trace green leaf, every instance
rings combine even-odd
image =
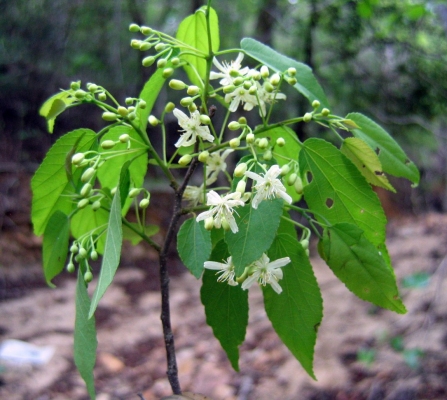
[[[261,257],[264,252],[268,249],[273,241],[280,222],[282,211],[283,199],[276,199],[272,200],[263,200],[255,210],[250,204],[238,209],[235,213],[235,219],[239,230],[236,234],[229,231],[225,232],[225,240],[227,244],[234,263],[236,276],[240,276],[243,272],[245,267]]]
[[[286,164],[291,160],[298,161],[298,156],[302,146],[300,144],[294,131],[288,127],[284,126],[285,127],[278,127],[270,129],[260,134],[256,134],[256,137],[262,138],[263,137],[267,137],[271,139],[271,143],[275,143],[277,139],[281,137],[285,139],[286,145],[282,147],[276,146],[275,149],[275,153],[279,156],[275,156],[276,161],[279,166],[282,166]],[[302,197],[295,190],[293,186],[286,186],[287,192],[292,198],[294,203]],[[287,182],[287,178],[294,172],[292,170],[284,177],[284,181]]]
[[[290,256],[291,263],[281,268],[283,272],[283,279],[278,282],[284,291],[279,295],[268,285],[263,289],[265,308],[269,319],[278,335],[310,376],[315,379],[313,368],[314,349],[316,341],[318,328],[321,322],[323,314],[323,307],[321,294],[308,257],[298,240],[293,224],[288,221],[282,220],[274,241],[267,254],[271,261]]]
[[[397,192],[389,182],[385,174],[383,173],[381,164],[377,154],[373,151],[369,145],[359,138],[351,138],[353,137],[345,139],[341,148],[341,152],[347,156],[356,166],[365,178],[370,184],[384,188],[393,192]]]
[[[51,283],[51,280],[63,270],[67,256],[69,240],[69,227],[70,221],[66,214],[58,210],[56,210],[51,216],[45,229],[43,241],[43,266],[45,278],[48,285],[55,288],[55,285]]]
[[[136,245],[142,241],[142,237],[134,231],[136,230],[140,232],[141,228],[139,224],[135,223],[129,223],[135,230],[132,229],[125,225],[123,225],[123,239],[130,241],[132,245]],[[149,237],[154,235],[159,232],[159,226],[151,224],[147,224],[144,229],[144,234]]]
[[[418,184],[420,178],[418,169],[415,165],[407,156],[399,145],[383,128],[367,117],[359,113],[351,113],[345,117],[355,122],[360,128],[351,131],[354,136],[359,138],[366,142],[377,154],[380,161],[384,172],[397,177],[403,177],[409,180],[415,184]]]
[[[214,336],[218,339],[233,367],[237,372],[239,369],[238,365],[239,355],[238,346],[243,343],[246,332],[246,327],[248,323],[248,291],[241,290],[240,286],[231,286],[225,282],[217,282],[217,277],[215,271],[209,270],[205,270],[203,277],[203,283],[201,289],[201,301],[205,308],[206,320],[207,324],[213,329]],[[221,262],[229,256],[227,248],[224,241],[220,241],[211,255],[211,261]]]
[[[180,41],[198,50],[206,57],[210,53],[206,17],[206,13],[207,7],[205,6],[197,10],[194,14],[189,16],[182,21],[179,26],[176,37]],[[180,52],[180,57],[189,63],[193,67],[187,66],[184,67],[187,74],[192,83],[203,88],[203,82],[198,78],[193,69],[194,67],[202,80],[206,79],[207,66],[205,58],[201,58],[194,55],[182,55]],[[217,52],[220,44],[218,19],[217,14],[213,8],[209,7],[210,40],[213,53]],[[191,52],[191,50],[181,48],[183,50]]]
[[[70,197],[75,191],[75,187],[79,181],[82,171],[76,169],[71,176],[72,182],[68,179],[66,168],[66,162],[67,156],[75,151],[80,152],[84,152],[90,149],[96,141],[96,133],[88,129],[78,129],[66,134],[56,141],[47,154],[45,158],[33,177],[31,182],[31,186],[33,194],[32,205],[32,221],[35,235],[42,235],[51,215],[58,210],[67,215],[73,210],[74,204]]]
[[[89,319],[93,315],[100,300],[111,283],[118,267],[120,259],[123,236],[122,230],[120,190],[116,190],[115,194],[113,198],[109,216],[103,260],[97,286],[93,295],[89,313]]]
[[[182,261],[185,265],[196,278],[200,278],[203,271],[205,261],[208,261],[212,250],[211,235],[210,231],[205,229],[203,221],[197,222],[195,218],[192,218],[185,221],[179,230],[177,238],[177,250]]]
[[[386,219],[378,197],[352,162],[333,145],[321,139],[307,139],[300,153],[300,169],[304,177],[308,177],[311,181],[304,189],[304,197],[310,209],[319,221],[324,224],[328,223],[333,224],[345,222],[357,225],[363,230],[367,239],[377,246],[385,242]]]
[[[97,345],[95,319],[88,316],[90,305],[90,299],[88,295],[81,268],[79,268],[76,291],[76,314],[74,336],[74,362],[81,376],[85,382],[91,399],[95,399],[95,392],[93,371],[96,360],[96,353]]]
[[[386,263],[377,249],[371,242],[367,240],[362,230],[354,225],[346,223],[340,223],[324,230],[323,242],[325,261],[335,274],[346,286],[352,292],[360,298],[381,307],[403,314],[406,310],[399,296],[394,272]]]
[[[296,75],[297,83],[293,86],[310,101],[310,103],[317,99],[320,103],[320,109],[325,107],[330,109],[325,93],[313,74],[310,67],[302,63],[296,61],[277,52],[271,48],[251,38],[244,38],[241,42],[241,48],[250,56],[277,72],[281,73],[285,72],[288,68],[293,67],[297,70]]]
[[[54,125],[56,117],[64,111],[66,107],[77,100],[70,92],[65,92],[65,91],[56,94],[46,100],[39,110],[39,114],[44,117],[47,121],[47,125],[49,133],[53,133]]]

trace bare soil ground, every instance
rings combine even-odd
[[[201,393],[215,400],[333,400],[378,400],[447,399],[447,215],[430,214],[421,217],[395,219],[390,222],[388,245],[399,281],[417,272],[427,272],[431,278],[426,287],[400,289],[409,313],[400,315],[374,307],[358,299],[336,280],[331,271],[316,256],[312,260],[324,299],[325,314],[316,347],[315,366],[316,382],[310,379],[275,334],[265,314],[260,290],[250,290],[250,319],[245,342],[240,349],[240,372],[234,372],[207,324],[199,296],[200,282],[187,273],[179,273],[181,267],[177,262],[172,265],[172,319],[176,342],[180,378],[183,390]],[[40,266],[40,239],[31,235],[28,222],[17,223],[19,216],[9,212],[0,241],[0,342],[6,339],[19,339],[38,345],[53,345],[57,351],[46,365],[39,367],[20,366],[8,364],[0,366],[0,398],[11,400],[37,400],[88,399],[83,383],[75,369],[72,357],[72,343],[74,316],[75,276],[64,273],[56,279],[57,289],[46,288]],[[155,256],[142,245],[132,249],[125,247],[122,264],[115,281],[98,308],[97,322],[99,346],[95,373],[99,400],[139,399],[138,392],[147,400],[154,400],[171,394],[165,374],[165,352],[161,333],[159,297]],[[169,212],[156,216],[160,219],[169,218]]]

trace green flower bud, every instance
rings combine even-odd
[[[70,87],[72,90],[77,91],[79,88],[80,90],[80,82],[78,81],[76,82],[71,82]]]
[[[211,120],[209,116],[205,114],[201,114],[200,116],[200,120],[203,125],[209,125],[211,124]]]
[[[75,271],[75,265],[71,262],[69,262],[66,268],[67,272],[72,273]]]
[[[119,136],[119,140],[121,143],[125,143],[129,142],[130,138],[131,137],[127,134],[123,134]]]
[[[244,176],[245,172],[246,172],[248,167],[246,163],[239,163],[236,167],[234,171],[234,176],[236,177],[240,177]]]
[[[176,66],[179,65],[180,61],[181,60],[177,57],[175,57],[171,59],[171,61],[172,65]]]
[[[187,107],[191,105],[192,103],[193,105],[193,99],[190,97],[185,97],[180,100],[180,104],[185,107]]]
[[[97,89],[98,91],[98,85],[91,83],[93,84],[89,84],[88,86],[88,90],[92,93],[96,92]]]
[[[87,250],[85,248],[81,247],[79,250],[79,254],[80,258],[86,258],[88,253],[87,254]]]
[[[305,239],[300,242],[304,250],[307,250],[309,247],[309,240],[307,239]]]
[[[101,148],[106,149],[104,150],[112,149],[115,145],[115,141],[111,140],[104,140],[101,144]]]
[[[307,257],[309,257],[309,253],[310,255],[309,250],[310,249],[305,249],[305,254],[306,252]]]
[[[175,104],[172,102],[168,102],[165,107],[165,112],[168,113],[172,112],[175,108]]]
[[[271,160],[272,158],[272,152],[271,150],[267,150],[263,155],[263,159],[267,161]]]
[[[229,86],[224,86],[223,88],[223,92],[226,94],[232,93],[236,88],[234,85],[227,85]]]
[[[305,113],[305,115],[303,117],[303,121],[307,123],[311,121],[312,119],[312,113]]]
[[[253,133],[248,133],[246,136],[246,142],[249,144],[251,144],[255,142],[255,137]]]
[[[166,44],[164,43],[158,43],[155,47],[155,51],[158,52],[159,52],[165,49],[166,48]]]
[[[280,83],[281,79],[280,75],[276,73],[272,75],[270,79],[270,83],[274,86],[276,86]]]
[[[240,117],[238,120],[238,122],[242,125],[246,125],[247,123],[247,119],[244,117]]]
[[[300,176],[297,176],[297,180],[296,178],[294,185],[294,188],[297,194],[302,194],[303,192],[303,184],[302,180]]]
[[[125,104],[128,106],[132,105],[134,101],[134,99],[130,97],[127,97],[125,100]]]
[[[229,231],[230,230],[230,226],[227,220],[225,220],[227,219],[223,217],[221,223],[222,221],[222,226],[225,231]]]
[[[141,51],[145,51],[149,50],[152,46],[152,44],[148,42],[140,42],[139,46],[139,50]]]
[[[77,99],[82,99],[86,96],[87,92],[83,91],[85,90],[79,89],[77,90],[76,90],[75,94],[74,94]]]
[[[323,108],[323,110],[321,112],[322,115],[325,116],[325,117],[330,115],[330,110],[326,108]]]
[[[290,168],[288,164],[286,164],[282,166],[281,169],[280,175],[283,176],[287,175],[290,171]]]
[[[228,128],[233,131],[240,129],[240,125],[239,122],[235,121],[231,121],[228,125]]]
[[[89,200],[85,198],[83,199],[82,199],[78,202],[77,207],[77,208],[82,209],[86,207],[89,203]]]
[[[289,84],[293,86],[297,83],[297,79],[293,77],[289,78],[286,79]]]
[[[93,274],[89,271],[87,271],[84,275],[84,281],[87,283],[91,282],[93,279]]]
[[[190,86],[188,86],[187,93],[187,94],[191,96],[195,96],[199,94],[200,92],[200,88],[198,86],[192,85]]]
[[[83,173],[81,177],[81,181],[84,183],[88,182],[94,175],[96,171],[96,169],[92,167],[88,167]]]
[[[155,116],[151,115],[148,118],[148,120],[149,124],[155,127],[156,126],[159,124],[159,121]]]
[[[191,162],[192,158],[192,156],[188,154],[186,154],[179,159],[178,164],[182,166],[186,166],[187,165]]]
[[[137,24],[133,23],[131,25],[130,23],[129,30],[130,32],[134,32],[135,33],[140,31],[140,27]]]
[[[273,85],[269,82],[265,82],[263,86],[264,86],[264,90],[269,93],[271,93],[275,90],[274,89]]]
[[[318,100],[314,100],[312,103],[312,107],[315,109],[319,108],[320,106],[320,102]]]
[[[290,77],[294,77],[296,74],[296,69],[293,67],[289,67],[291,68],[288,68],[287,72]]]
[[[70,252],[74,254],[77,254],[79,250],[78,245],[77,247],[76,243],[73,243],[71,247],[70,248]]]
[[[204,222],[204,226],[206,230],[212,230],[214,227],[214,221],[213,217],[208,217],[210,218],[206,218]]]
[[[121,117],[125,117],[127,116],[129,112],[128,109],[122,106],[119,106],[117,110],[119,115],[123,116]]]
[[[292,186],[295,182],[297,178],[297,174],[296,173],[292,173],[288,178],[287,180],[287,184],[288,186]]]
[[[91,206],[91,207],[93,211],[97,211],[101,206],[101,202],[98,200],[96,201],[94,201]]]
[[[163,70],[162,77],[166,79],[173,75],[174,71],[174,69],[172,68],[166,68]]]
[[[237,185],[236,188],[236,192],[240,192],[242,196],[245,192],[246,186],[246,181],[244,180],[240,180]]]
[[[159,59],[157,62],[157,68],[162,69],[160,68],[164,68],[167,64],[167,60],[165,59]]]
[[[250,86],[249,91],[248,89],[249,94],[254,95],[256,94],[258,89],[257,86],[253,85],[254,86]]]
[[[102,92],[98,94],[98,99],[101,101],[105,101],[107,98],[107,96],[105,92]]]
[[[276,141],[276,145],[280,146],[278,147],[283,147],[285,144],[285,139],[281,137],[279,137]]]
[[[139,206],[141,209],[145,209],[149,206],[150,202],[150,200],[146,198],[145,198],[140,201]]]
[[[242,77],[238,77],[233,80],[234,85],[239,86],[244,82],[244,79]]]
[[[171,89],[178,90],[184,90],[187,86],[183,81],[176,79],[171,79],[169,82],[169,86]]]
[[[85,183],[87,184],[84,184],[80,192],[80,194],[82,197],[86,197],[90,194],[92,189],[92,185],[89,183]]]
[[[190,112],[191,113],[195,112],[197,109],[197,107],[195,103],[193,103],[189,105],[188,108],[188,109]]]
[[[113,122],[111,121],[116,121],[118,117],[117,114],[116,114],[112,112],[105,112],[102,114],[102,118],[103,120]]]
[[[128,117],[127,115],[128,120],[132,121],[136,119],[136,113],[134,112],[129,112]]]
[[[269,70],[267,66],[263,65],[260,70],[260,71],[262,78],[266,79],[269,75]]]
[[[242,196],[241,200],[245,203],[246,202],[249,200],[250,200],[251,196],[251,192],[245,192]]]
[[[252,83],[249,81],[245,81],[243,84],[244,89],[248,90],[252,87]],[[253,85],[255,88],[257,87]]]
[[[198,159],[200,162],[204,163],[208,160],[209,156],[209,152],[208,151],[204,151],[199,154]]]
[[[77,153],[72,156],[72,161],[71,159],[72,164],[77,165],[78,165],[84,161],[85,157],[84,153]]]
[[[259,141],[258,147],[261,147],[259,148],[264,149],[268,147],[269,143],[267,138],[261,138]]]
[[[112,196],[114,196],[117,190],[117,187],[115,187],[111,189],[110,192]]]
[[[153,31],[150,27],[144,26],[143,25],[140,29],[140,31],[143,35],[147,36],[151,34]]]
[[[239,148],[240,143],[240,139],[238,138],[234,138],[230,140],[229,144],[231,148],[236,149],[238,146]]]
[[[94,249],[90,254],[90,258],[94,261],[96,261],[98,258],[98,254]]]
[[[140,46],[141,41],[136,39],[132,39],[130,44],[133,49],[137,49],[138,50]]]
[[[150,67],[155,61],[155,57],[153,56],[147,56],[149,57],[145,57],[142,61],[142,65],[145,67]]]
[[[133,198],[137,197],[139,193],[140,193],[142,189],[140,188],[134,188],[130,190],[128,196],[129,198]]]

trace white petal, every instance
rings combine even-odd
[[[174,116],[178,119],[180,123],[184,123],[188,121],[189,119],[189,118],[185,113],[180,110],[176,108],[173,111]]]
[[[244,281],[241,286],[243,290],[249,289],[257,279],[259,277],[254,275],[256,274],[253,274]]]
[[[280,268],[290,263],[291,261],[292,260],[288,257],[284,257],[276,260],[269,263],[268,266],[269,269],[273,269]]]
[[[225,218],[227,221],[229,225],[231,230],[233,233],[237,233],[238,231],[238,227],[237,225],[234,217],[228,210],[224,209],[223,211]]]
[[[288,195],[285,191],[279,190],[278,193],[279,196],[284,199],[287,203],[291,204],[292,202],[292,197]]]
[[[256,209],[257,209],[259,204],[263,199],[259,192],[256,192],[256,194],[251,203],[253,208]]]
[[[196,217],[196,221],[199,222],[213,216],[214,212],[214,210],[210,210],[201,213]]]
[[[222,204],[222,199],[220,195],[216,192],[212,190],[211,191],[207,193],[207,205],[212,206],[216,206]]]
[[[253,180],[260,181],[264,181],[264,178],[259,175],[258,174],[251,171],[247,171],[246,170],[245,175]]]
[[[275,292],[279,294],[282,292],[282,288],[281,287],[276,280],[272,280],[269,282]]]
[[[223,270],[228,268],[227,264],[211,261],[206,261],[204,264],[204,268],[212,270]]]

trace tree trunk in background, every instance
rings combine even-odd
[[[256,26],[256,30],[255,35],[258,40],[267,45],[272,46],[272,37],[273,27],[275,20],[274,16],[276,12],[276,0],[264,0],[260,2],[258,18]]]

